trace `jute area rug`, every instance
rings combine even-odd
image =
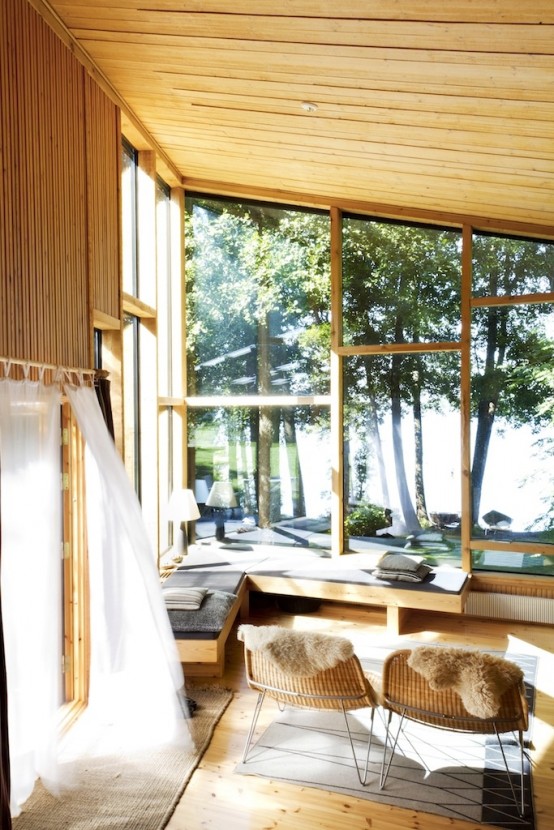
[[[194,698],[199,705],[188,725],[197,751],[186,752],[172,748],[137,754],[85,759],[78,764],[76,786],[57,798],[48,793],[39,782],[29,800],[25,803],[22,814],[13,820],[13,830],[162,830],[167,824],[186,786],[209,744],[216,725],[232,699],[232,692],[218,687],[194,690]]]
[[[534,830],[534,818],[530,764],[525,760],[525,815],[519,817],[495,737],[464,734],[408,723],[395,751],[389,775],[384,788],[379,790],[379,777],[383,755],[384,725],[380,711],[375,717],[369,768],[371,773],[368,784],[364,787],[358,781],[342,713],[286,708],[277,716],[252,747],[246,761],[235,768],[235,773],[255,775],[296,784],[302,787],[314,787],[397,807],[442,815],[446,823],[453,818],[510,829]],[[360,767],[364,766],[370,722],[368,709],[348,714]],[[532,708],[537,658],[525,655],[506,654],[508,658],[520,664],[525,673],[529,700]],[[519,755],[516,744],[506,735],[504,741],[512,782],[519,793]],[[361,659],[372,671],[379,670],[378,661]],[[273,701],[267,700],[264,706],[276,706]]]

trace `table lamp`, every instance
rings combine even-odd
[[[234,491],[231,482],[227,481],[216,481],[212,486],[205,504],[214,509],[216,529],[215,536],[216,540],[220,542],[225,542],[225,529],[224,524],[225,510],[236,507],[237,503]]]
[[[196,500],[193,491],[189,489],[175,489],[172,493],[168,505],[168,515],[170,519],[176,522],[180,522],[181,533],[177,533],[174,543],[174,552],[173,559],[176,563],[182,561],[183,557],[188,551],[188,522],[200,518],[200,514]]]

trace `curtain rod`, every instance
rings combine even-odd
[[[12,366],[16,366],[21,367],[25,379],[27,379],[31,369],[36,370],[39,375],[39,379],[42,379],[45,371],[54,373],[53,382],[59,382],[63,380],[74,382],[74,378],[77,378],[79,385],[89,382],[93,383],[101,370],[91,369],[86,369],[75,367],[65,367],[53,364],[29,360],[5,357],[0,357],[0,361],[3,365],[3,377],[9,379]]]

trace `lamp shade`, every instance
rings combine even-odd
[[[192,490],[188,489],[177,489],[172,492],[168,505],[168,514],[169,518],[175,521],[192,521],[200,518],[200,513]]]
[[[208,486],[205,479],[196,479],[195,484],[195,489],[194,493],[197,503],[201,504],[205,504],[209,493]]]
[[[237,503],[235,495],[231,482],[227,481],[218,481],[213,484],[205,504],[210,507],[221,508],[232,508],[237,506]]]

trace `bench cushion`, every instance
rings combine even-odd
[[[216,634],[223,628],[229,613],[236,599],[236,594],[215,590],[207,593],[199,609],[195,610],[168,610],[171,626],[176,636],[192,632]]]

